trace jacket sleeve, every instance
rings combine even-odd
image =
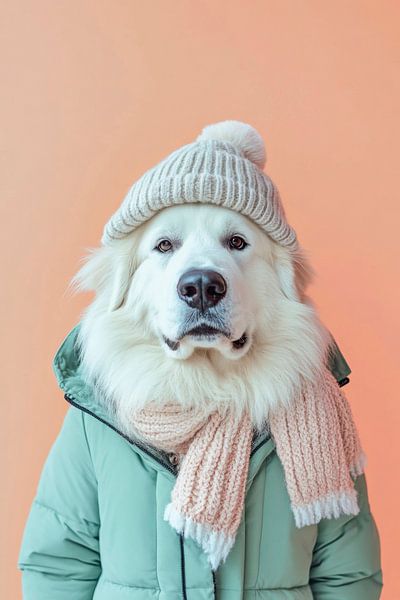
[[[99,520],[97,496],[97,484],[86,434],[84,413],[75,407],[69,407],[59,434],[52,447],[42,470],[37,492],[32,504],[23,535],[18,561],[18,566],[22,571],[23,600],[91,600],[101,569],[99,547]]]
[[[310,582],[314,600],[379,600],[382,587],[382,575],[380,559],[380,541],[376,525],[370,509],[365,475],[359,475],[355,481],[360,511],[356,516],[343,516],[337,519],[324,519],[319,523],[317,540],[314,549],[312,565],[310,573]]]

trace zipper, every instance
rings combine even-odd
[[[65,392],[64,397],[70,404],[95,418],[112,429],[133,445],[135,445],[161,465],[167,468],[172,473],[177,477],[177,469],[171,465],[159,459],[160,458],[151,452],[143,445],[139,442],[134,440],[120,430],[109,422],[75,401],[71,396],[66,393]],[[184,545],[184,537],[183,532],[179,534],[180,540],[181,574],[182,590],[183,600],[187,600],[186,577],[185,568]],[[267,436],[251,450],[250,457],[270,438]],[[213,591],[214,599],[216,599],[216,578],[214,570],[212,570],[213,586]]]
[[[179,536],[180,540],[180,546],[181,568],[181,576],[182,590],[182,594],[183,600],[187,600],[186,585],[185,563],[184,550],[184,534],[180,532]]]
[[[109,422],[103,419],[96,414],[85,407],[76,402],[72,397],[67,394],[64,394],[64,398],[72,405],[95,418],[112,429],[119,434],[130,443],[138,447],[157,462],[168,469],[172,473],[177,476],[177,470],[170,464],[161,460],[160,458],[153,453],[147,449],[147,447],[143,445],[139,442],[131,438],[125,434]]]
[[[270,439],[268,435],[264,438],[264,439],[259,442],[259,444],[254,447],[251,451],[249,457],[250,455],[250,459],[256,451],[261,447]]]

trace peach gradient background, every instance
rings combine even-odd
[[[288,214],[319,275],[310,291],[354,372],[345,390],[353,408],[369,460],[367,471],[371,505],[381,533],[385,583],[383,600],[400,599],[398,556],[399,539],[399,399],[397,378],[399,339],[399,118],[400,4],[395,1],[342,0],[331,2],[285,0],[241,2],[127,1],[4,1],[2,9],[1,87],[2,149],[1,195],[2,277],[1,507],[0,598],[21,598],[16,562],[22,531],[44,461],[68,408],[50,370],[53,354],[65,334],[76,323],[90,296],[71,297],[64,292],[85,250],[99,242],[103,225],[136,177],[179,145],[192,141],[204,125],[223,119],[240,119],[254,124],[266,138],[268,157],[267,171],[278,184]]]

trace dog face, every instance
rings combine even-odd
[[[130,284],[124,309],[129,319],[129,310],[140,304],[146,307],[147,318],[153,332],[168,356],[179,359],[186,359],[198,348],[213,348],[229,359],[238,359],[248,352],[258,325],[265,331],[267,322],[275,317],[277,300],[281,294],[278,273],[273,269],[274,259],[274,244],[264,232],[244,216],[225,208],[207,205],[180,205],[164,209],[143,226],[136,252],[139,264]],[[261,314],[263,323],[258,323]]]
[[[229,209],[209,204],[185,204],[166,208],[129,234],[107,246],[94,249],[71,282],[79,290],[95,290],[96,296],[83,313],[78,341],[81,350],[82,374],[102,400],[112,406],[121,427],[128,433],[131,412],[151,402],[163,403],[172,400],[188,408],[231,411],[239,416],[247,409],[255,426],[261,426],[270,407],[289,403],[300,388],[302,377],[313,379],[325,358],[328,336],[305,290],[314,273],[301,250],[295,255],[272,240],[265,232],[246,217]]]

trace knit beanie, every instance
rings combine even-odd
[[[290,250],[295,250],[298,244],[296,233],[288,223],[278,190],[268,175],[263,172],[266,161],[266,154],[263,139],[253,127],[243,122],[228,120],[205,127],[195,141],[179,148],[148,170],[132,185],[120,206],[105,225],[101,242],[106,245],[124,237],[165,207],[189,203],[210,203],[234,210],[250,218],[262,228],[274,241]]]

